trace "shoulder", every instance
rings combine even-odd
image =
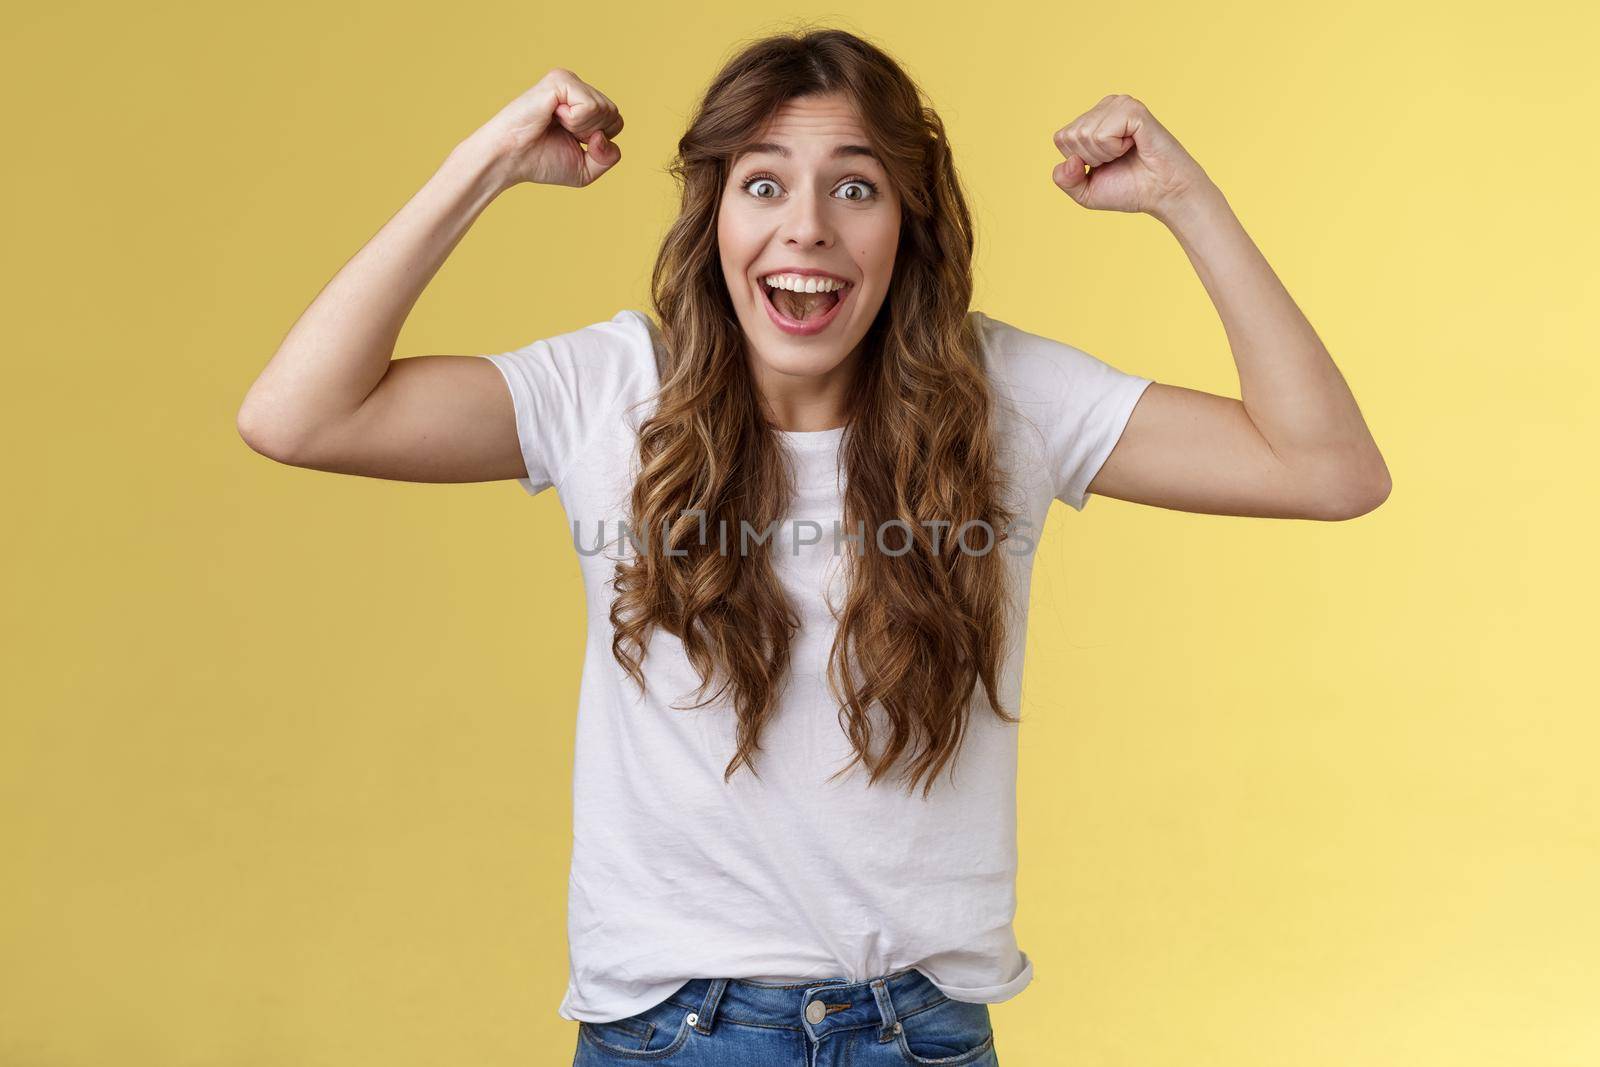
[[[660,342],[659,329],[649,317],[639,310],[625,308],[616,312],[611,318],[547,338],[546,342],[597,365],[620,373],[638,370],[647,365],[653,367]]]
[[[1092,378],[1105,364],[1078,347],[1032,331],[974,309],[968,314],[980,343],[980,351],[986,371],[997,386],[1021,397],[1055,394],[1071,386],[1086,375]]]
[[[608,319],[542,337],[516,349],[488,357],[508,370],[520,372],[546,387],[580,389],[591,397],[616,396],[646,392],[658,385],[660,340],[659,328],[642,312],[632,309],[621,309]]]
[[[986,371],[995,388],[1025,406],[1046,405],[1088,409],[1109,397],[1120,398],[1152,383],[1151,379],[1096,356],[1079,347],[975,311],[971,313],[978,328]]]

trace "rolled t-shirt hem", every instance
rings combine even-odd
[[[611,1022],[630,1017],[664,1001],[684,986],[686,979],[666,982],[646,989],[606,1010],[597,1010],[577,1007],[574,992],[570,987],[558,1009],[558,1016],[569,1021],[598,1023]],[[1022,964],[1019,974],[1007,982],[990,986],[964,987],[939,982],[922,966],[913,967],[942,993],[953,1000],[972,1003],[1000,1003],[1018,995],[1031,981],[1034,975],[1031,960],[1024,952],[1019,952]]]
[[[1084,459],[1077,478],[1056,497],[1077,511],[1083,511],[1090,497],[1088,487],[1120,441],[1135,408],[1147,388],[1154,383],[1154,379],[1133,375],[1123,375],[1105,405],[1098,425],[1094,427],[1097,443]]]
[[[1031,959],[1021,952],[1022,967],[1016,977],[1002,984],[977,987],[962,987],[940,982],[921,966],[916,967],[939,991],[953,1000],[972,1003],[999,1003],[1014,997],[1031,982],[1033,975]]]
[[[534,441],[533,404],[529,388],[521,376],[526,372],[519,369],[507,353],[480,355],[496,367],[504,381],[512,398],[518,437],[526,474],[515,479],[528,496],[536,496],[554,484],[554,479],[546,479],[530,452],[530,442]]]
[[[618,1002],[608,1009],[597,1010],[590,1008],[577,1006],[575,992],[571,987],[558,1008],[558,1016],[569,1021],[599,1023],[612,1022],[627,1018],[663,1002],[686,984],[688,978],[661,983],[647,988],[623,1001]]]

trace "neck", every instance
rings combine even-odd
[[[756,359],[749,362],[766,418],[775,429],[793,432],[814,432],[842,427],[847,420],[859,353],[859,347],[827,372],[816,375],[791,374],[776,370]]]

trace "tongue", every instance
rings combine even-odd
[[[787,290],[777,289],[772,291],[775,304],[779,310],[792,319],[803,321],[823,315],[839,300],[838,292],[797,293]]]

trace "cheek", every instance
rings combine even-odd
[[[736,230],[730,228],[725,225],[719,224],[717,236],[720,263],[727,286],[737,294],[738,284],[745,270],[746,263]]]
[[[865,268],[881,273],[886,272],[892,268],[898,246],[899,236],[899,224],[897,218],[875,227],[859,241],[860,261]]]
[[[748,243],[752,223],[735,206],[724,203],[718,210],[717,225],[719,237],[726,240],[731,248],[739,248]]]
[[[737,219],[725,218],[719,222],[717,233],[719,255],[725,271],[732,280],[746,274],[759,249],[747,227],[740,225]]]

